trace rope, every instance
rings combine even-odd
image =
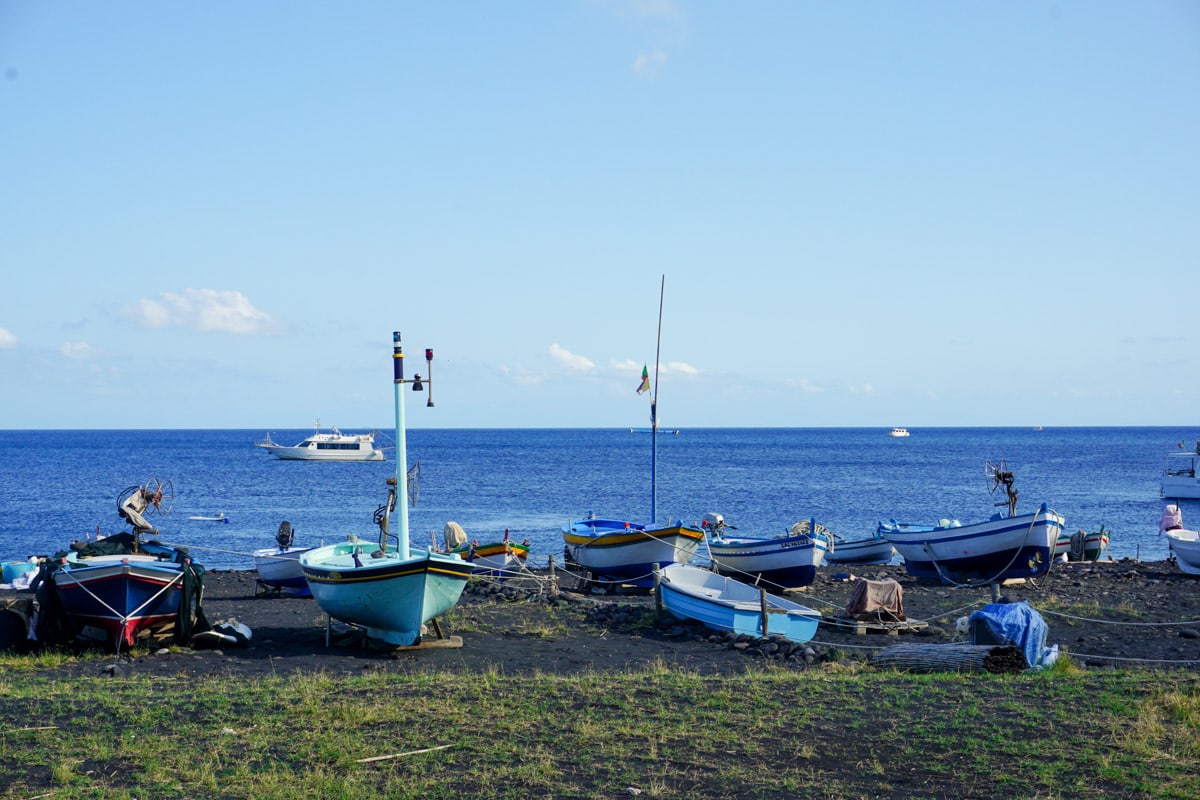
[[[1102,624],[1134,626],[1137,627],[1162,627],[1179,626],[1200,625],[1200,620],[1189,620],[1173,622],[1132,622],[1108,620],[1090,618],[1072,615],[1060,612],[1046,611],[1039,609],[1040,613],[1081,621]]]

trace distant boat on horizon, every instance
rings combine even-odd
[[[893,427],[890,432],[889,436],[900,438],[905,437],[909,437],[910,435],[909,431],[905,428],[901,427]]]

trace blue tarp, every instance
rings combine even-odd
[[[968,620],[971,633],[972,644],[987,644],[1014,645],[1022,650],[1030,667],[1041,665],[1043,659],[1047,634],[1047,625],[1039,613],[1025,601],[1014,603],[996,603],[987,605],[971,614]]]

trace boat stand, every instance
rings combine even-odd
[[[271,597],[276,598],[281,596],[283,591],[282,587],[278,586],[273,586],[264,582],[260,579],[256,579],[254,595],[255,598],[266,597]]]
[[[458,649],[464,646],[462,636],[453,635],[444,636],[437,619],[429,620],[437,639],[432,639],[422,636],[418,643],[411,645],[372,645],[373,640],[368,637],[365,627],[340,621],[350,629],[336,634],[333,630],[335,619],[326,613],[325,644],[327,648],[336,644],[346,644],[355,639],[359,640],[360,646],[367,649],[383,650],[389,652],[403,652],[436,649]],[[338,641],[334,642],[335,636]]]

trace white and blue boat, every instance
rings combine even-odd
[[[380,529],[378,541],[351,540],[313,549],[300,556],[300,564],[315,601],[330,617],[365,629],[368,639],[385,646],[400,647],[422,645],[423,626],[456,606],[474,569],[459,556],[428,549],[410,548],[409,540],[406,450],[402,385],[411,382],[414,391],[421,391],[423,379],[417,373],[411,381],[404,378],[400,333],[393,333],[393,359],[397,453],[395,477],[388,477],[388,499],[373,516]],[[394,536],[390,531],[391,513],[398,512],[399,530]],[[426,349],[426,361],[431,371],[432,350]],[[431,392],[427,405],[432,406]]]
[[[857,565],[888,564],[895,555],[895,550],[891,542],[889,542],[878,529],[867,538],[845,539],[832,534],[827,540],[829,547],[825,555],[825,562],[833,564]]]
[[[955,520],[943,519],[935,524],[900,523],[894,520],[879,523],[878,532],[891,543],[903,558],[906,571],[914,577],[935,579],[948,584],[998,583],[1008,579],[1031,578],[1043,575],[1050,569],[1056,545],[1065,525],[1065,519],[1043,503],[1036,512],[1019,515],[1015,514],[1017,493],[1012,487],[1012,473],[989,463],[987,469],[994,489],[1003,484],[1008,496],[1008,515],[997,513],[984,522],[963,524]]]
[[[289,522],[285,520],[281,523],[276,536],[277,547],[254,550],[253,557],[260,582],[270,589],[279,590],[288,595],[298,597],[311,597],[311,592],[299,561],[300,556],[314,548],[294,546],[294,530]]]
[[[658,573],[658,589],[662,607],[678,620],[698,622],[712,629],[757,637],[780,636],[790,641],[801,643],[810,642],[818,628],[821,613],[793,601],[768,593],[764,590],[695,566],[676,564],[661,568]]]
[[[804,522],[793,525],[789,532],[772,537],[730,536],[727,531],[736,529],[726,525],[721,514],[705,514],[702,524],[708,533],[707,544],[715,571],[720,574],[777,590],[807,586],[812,583],[827,551],[827,542],[821,535],[813,533],[818,527],[807,528]]]
[[[690,562],[704,539],[704,533],[698,526],[688,525],[679,518],[661,523],[657,522],[657,394],[659,361],[656,355],[655,378],[650,402],[651,438],[651,494],[649,523],[637,523],[626,520],[598,517],[591,511],[586,518],[570,521],[563,526],[564,552],[568,565],[583,572],[586,580],[597,582],[625,583],[649,589],[654,583],[654,566]],[[650,390],[649,371],[644,367],[637,394]],[[659,327],[658,343],[661,348],[662,302],[665,279],[664,275],[660,292]]]

